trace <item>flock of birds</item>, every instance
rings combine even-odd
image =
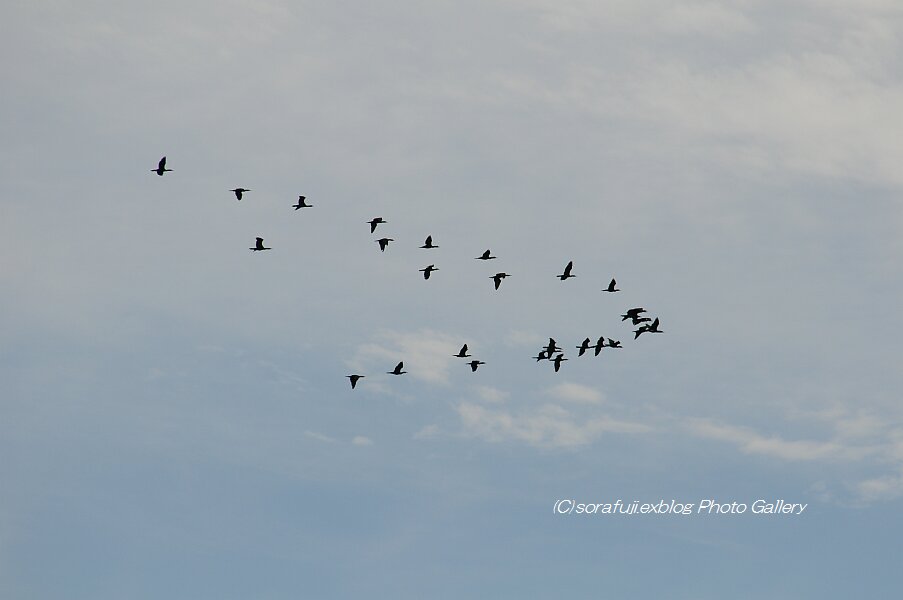
[[[664,333],[659,328],[660,322],[658,317],[654,318],[642,315],[648,311],[640,306],[628,309],[622,316],[622,322],[628,320],[638,328],[634,330],[634,340],[644,333]],[[549,338],[549,342],[533,357],[537,362],[545,360],[553,364],[555,373],[559,371],[563,361],[569,360],[553,338]],[[587,336],[577,348],[579,357],[584,356],[591,348],[594,352],[594,356],[598,356],[603,348],[622,349],[621,342],[601,335],[595,343]],[[569,261],[561,274],[556,277],[563,281],[577,276],[572,273],[574,261]],[[166,167],[166,156],[159,160],[157,168],[150,170],[160,176],[173,170]],[[499,289],[503,280],[511,275],[504,272],[498,272],[489,277],[494,281],[495,290]],[[388,222],[381,217],[376,217],[368,221],[371,234],[375,234],[377,226]],[[433,263],[418,271],[423,273],[424,280],[429,280],[432,273],[439,270]],[[264,238],[256,236],[256,242],[251,251],[264,251],[273,249],[264,245]],[[385,252],[389,244],[395,239],[387,237],[383,237],[374,241],[379,245],[380,251]],[[296,210],[314,206],[306,203],[306,196],[299,195],[297,203],[291,206]],[[351,389],[355,389],[357,382],[366,376],[358,373],[345,376],[350,380]],[[241,187],[231,189],[238,201],[242,200],[244,194],[253,190]],[[400,375],[405,374],[403,361],[399,361],[393,370],[386,372],[392,375]],[[459,358],[474,358],[468,352],[468,345],[464,344],[458,353],[452,356]],[[485,261],[497,259],[488,249],[474,259]],[[428,235],[420,249],[434,249],[440,247],[433,244],[432,236]],[[607,287],[601,291],[611,293],[620,292],[613,277]],[[467,362],[473,372],[486,362],[475,359]]]

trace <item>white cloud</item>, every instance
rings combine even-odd
[[[321,433],[308,430],[305,430],[303,433],[305,436],[318,441],[328,443],[333,443],[337,440],[331,437]]]
[[[546,394],[565,401],[577,403],[592,404],[597,404],[603,402],[603,395],[599,392],[591,387],[575,383],[565,382],[552,387],[546,390]]]
[[[352,440],[352,444],[359,446],[368,446],[373,444],[373,442],[370,438],[363,436],[357,435]]]
[[[568,447],[588,444],[606,432],[617,433],[646,433],[653,429],[645,424],[617,420],[607,416],[597,416],[586,418],[574,415],[560,406],[553,404],[547,404],[538,408],[515,413],[505,410],[493,410],[467,401],[458,405],[457,410],[465,431],[469,434],[492,442],[519,441],[538,446]]]
[[[501,403],[506,401],[510,397],[510,393],[490,386],[477,386],[476,390],[478,395],[483,401],[491,403]]]

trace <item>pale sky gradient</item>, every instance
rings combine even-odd
[[[772,1],[556,0],[361,3],[260,1],[117,3],[38,0],[7,5],[0,26],[0,594],[10,599],[451,598],[882,598],[900,590],[899,540],[903,535],[903,352],[903,202],[903,5],[889,0]],[[594,518],[552,515],[554,501],[565,496],[586,502],[781,498],[810,505],[800,517]],[[662,335],[634,336],[618,314],[640,305],[661,318]],[[531,359],[551,335],[569,356],[559,372]],[[603,334],[625,347],[577,359],[575,345]],[[453,355],[464,342],[484,365],[475,373]],[[150,171],[164,154],[172,171],[161,178]],[[499,270],[512,274],[496,292],[489,277]],[[373,240],[383,235],[397,240],[382,254]],[[366,222],[377,215],[388,220],[371,236]],[[433,262],[440,269],[426,282],[418,270]],[[576,279],[555,279],[571,259]],[[249,252],[257,235],[273,250]],[[352,392],[345,374],[366,374]],[[291,210],[300,193],[314,208]],[[601,293],[613,276],[623,292]],[[402,359],[408,375],[386,375]],[[250,187],[241,203],[227,190]],[[489,247],[498,260],[472,260]],[[438,250],[418,249],[430,233]]]

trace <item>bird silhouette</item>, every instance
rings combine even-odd
[[[156,172],[159,176],[163,176],[164,172],[170,172],[173,170],[165,168],[167,158],[165,156],[160,159],[157,169],[151,169],[152,172]]]
[[[598,356],[603,348],[605,347],[605,340],[604,335],[597,340],[597,341],[594,347],[594,356]]]
[[[495,289],[498,290],[503,279],[510,276],[508,273],[501,272],[489,277],[494,280]]]
[[[382,223],[388,223],[381,217],[377,217],[372,219],[368,222],[370,225],[370,233],[374,233],[378,225]]]
[[[548,356],[550,357],[557,352],[560,352],[562,349],[558,347],[554,339],[550,337],[549,342],[546,347],[545,350]]]
[[[646,317],[635,316],[631,319],[634,326],[638,325],[642,323],[649,322],[653,319]]]
[[[314,205],[310,205],[305,202],[307,196],[299,195],[297,204],[293,205],[292,206],[297,210],[302,208],[311,207]]]
[[[640,313],[647,312],[646,309],[637,307],[639,308],[632,308],[627,310],[625,314],[621,315],[623,321],[628,319],[632,319],[637,318]]]
[[[393,371],[387,372],[388,374],[399,375],[403,374],[408,372],[402,370],[403,368],[403,361],[400,361],[395,367]]]
[[[352,375],[345,376],[350,379],[351,387],[353,389],[354,389],[359,379],[366,377],[364,375],[352,374]]]
[[[375,241],[379,244],[381,252],[384,252],[390,241],[391,242],[395,240],[391,238],[382,238],[378,240]]]
[[[659,325],[659,319],[657,316],[654,321],[647,327],[646,331],[649,333],[662,333],[664,332],[658,329]]]
[[[228,191],[233,191],[238,201],[242,200],[243,194],[243,193],[247,192],[252,191],[252,190],[239,187]]]
[[[618,292],[622,290],[616,289],[616,281],[613,277],[610,282],[607,288],[602,291],[609,292]]]
[[[550,359],[550,358],[545,349],[544,349],[539,352],[537,356],[533,357],[538,363],[541,360]]]
[[[423,269],[418,270],[422,272],[423,272],[423,276],[426,281],[430,278],[431,272],[435,271],[440,269],[434,267],[432,264]]]
[[[579,350],[578,357],[583,356],[589,347],[591,341],[588,336],[581,344],[582,345],[575,347]]]
[[[495,259],[498,257],[492,256],[491,257],[491,253],[489,249],[487,249],[484,253],[474,259],[483,260],[488,260]]]
[[[608,338],[608,347],[617,349],[622,348],[620,341],[614,340],[610,338]]]
[[[468,363],[470,366],[472,370],[472,372],[476,372],[479,365],[486,364],[485,362],[477,360],[473,360]]]
[[[249,248],[250,250],[255,251],[269,250],[272,248],[268,247],[264,247],[263,244],[264,239],[261,237],[256,237],[256,246],[254,247]]]
[[[563,273],[557,276],[562,282],[568,278],[575,277],[577,276],[570,274],[573,267],[573,261],[570,261],[566,266]]]
[[[554,368],[555,372],[558,372],[560,368],[561,364],[562,360],[563,361],[569,360],[566,357],[565,359],[563,354],[557,354],[553,360],[554,362]]]
[[[460,353],[455,354],[454,356],[462,358],[466,358],[472,356],[468,354],[467,355],[468,345],[464,344],[459,352]]]
[[[432,237],[430,234],[425,240],[425,241],[424,245],[419,248],[428,249],[438,248],[438,246],[432,244]]]

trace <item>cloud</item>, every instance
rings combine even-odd
[[[646,433],[653,429],[645,424],[617,420],[607,416],[598,416],[587,418],[576,416],[560,406],[553,404],[547,404],[535,409],[525,410],[515,413],[505,410],[495,410],[469,402],[463,402],[456,408],[466,433],[493,442],[518,441],[537,446],[564,447],[572,447],[588,444],[605,433]]]
[[[413,439],[418,440],[433,438],[437,436],[440,432],[440,428],[434,424],[430,424],[425,426],[412,435]]]
[[[601,393],[590,387],[575,383],[565,382],[547,389],[545,393],[558,399],[570,402],[589,404],[597,404],[603,402],[603,397]]]
[[[359,346],[355,357],[351,364],[363,368],[363,365],[372,365],[378,362],[385,371],[391,370],[399,360],[405,362],[404,368],[412,378],[436,384],[448,384],[450,366],[455,360],[454,355],[464,342],[462,337],[425,328],[412,332],[401,332],[384,330],[376,334],[376,340]]]
[[[337,441],[331,437],[324,434],[308,430],[305,430],[303,433],[305,436],[318,441],[328,443],[334,443]]]
[[[505,402],[510,395],[510,393],[490,386],[477,386],[476,391],[480,398],[486,402],[493,403],[500,403]]]
[[[373,444],[373,442],[370,438],[363,436],[357,435],[352,440],[352,444],[358,446],[368,446]]]

